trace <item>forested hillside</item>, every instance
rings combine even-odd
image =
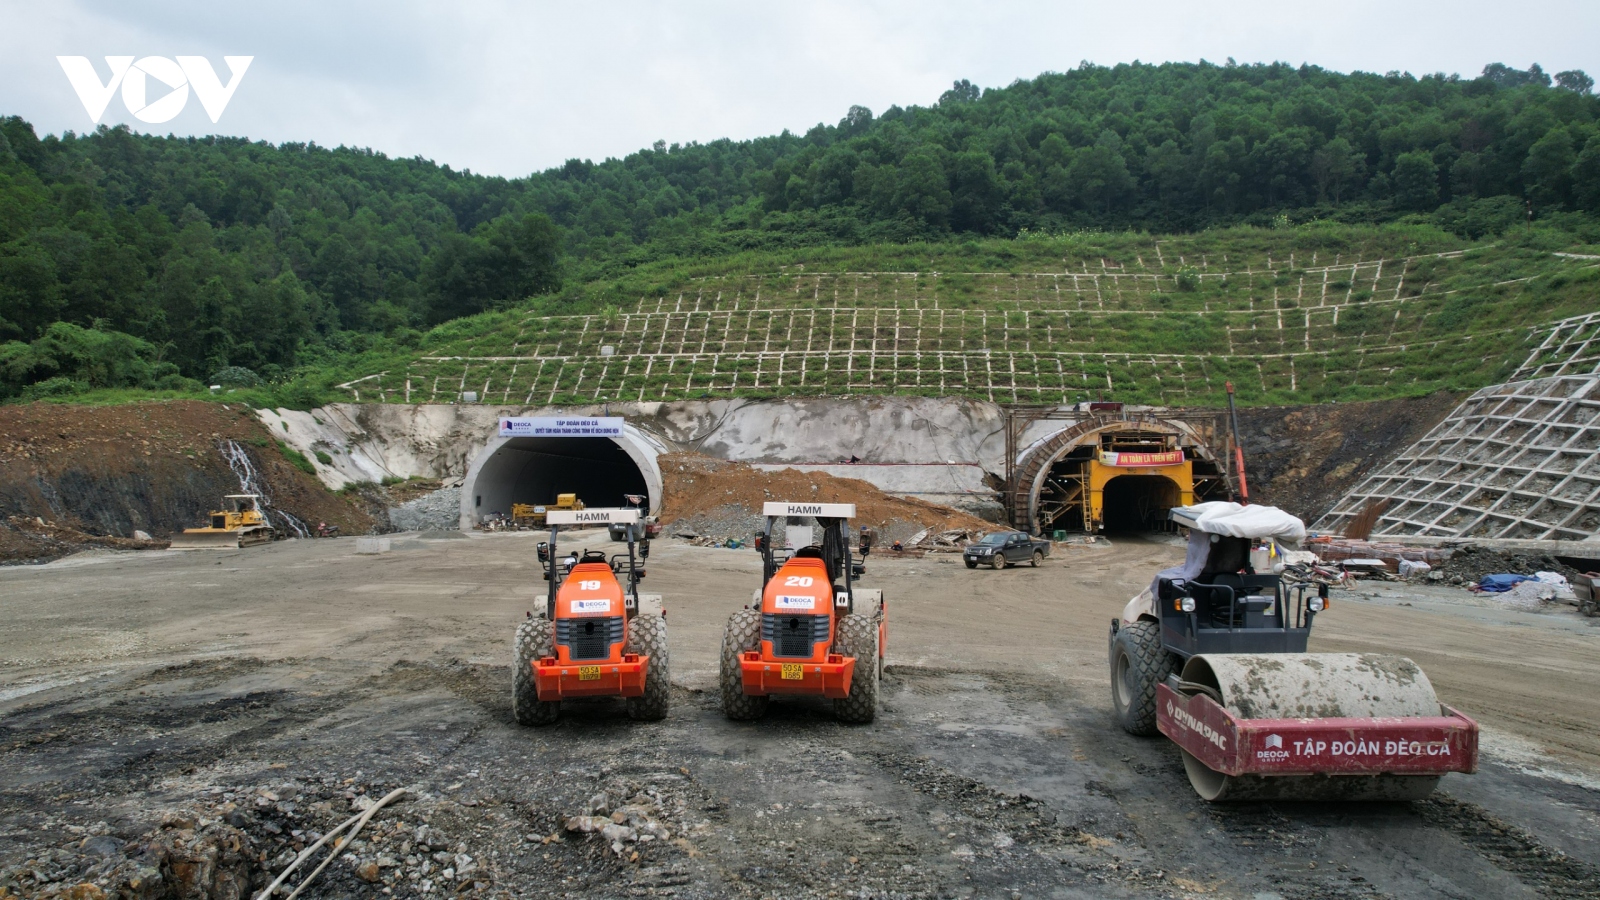
[[[37,396],[130,385],[196,389],[196,380],[287,384],[315,394],[356,355],[420,345],[422,330],[457,317],[537,301],[548,312],[600,312],[590,289],[646,264],[825,246],[900,248],[979,236],[1014,239],[1087,230],[1174,233],[1241,224],[1283,228],[1322,219],[1357,224],[1410,219],[1474,240],[1529,226],[1569,234],[1571,243],[1600,243],[1600,103],[1586,74],[1488,66],[1478,78],[1332,73],[1311,66],[1089,65],[986,91],[961,81],[929,107],[852,108],[839,123],[762,139],[655,147],[598,163],[581,160],[518,180],[479,176],[420,159],[391,159],[372,151],[224,138],[159,138],[116,129],[41,138],[20,118],[0,119],[0,342],[0,396]]]

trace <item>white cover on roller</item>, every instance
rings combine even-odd
[[[1155,614],[1154,605],[1162,578],[1177,582],[1193,581],[1203,571],[1209,555],[1213,535],[1225,535],[1250,539],[1273,539],[1283,544],[1298,545],[1307,534],[1303,521],[1275,507],[1253,505],[1246,506],[1227,501],[1214,501],[1170,509],[1170,519],[1191,529],[1184,564],[1159,571],[1148,589],[1131,600],[1125,609],[1123,619],[1132,622],[1144,613]]]
[[[1275,507],[1255,505],[1246,506],[1226,501],[1211,501],[1184,507],[1173,508],[1170,512],[1171,519],[1190,528],[1208,533],[1251,539],[1273,539],[1286,544],[1299,545],[1308,534],[1302,520]]]

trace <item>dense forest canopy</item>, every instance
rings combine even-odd
[[[1534,220],[1594,238],[1600,206],[1600,105],[1587,74],[1489,65],[1478,78],[1330,72],[1312,66],[1230,64],[1089,65],[986,91],[961,80],[929,107],[851,108],[839,123],[755,140],[664,145],[600,163],[578,160],[519,180],[480,176],[420,159],[391,159],[370,150],[134,134],[122,127],[40,138],[25,120],[0,118],[0,342],[0,397],[129,384],[184,384],[243,369],[271,381],[379,340],[404,345],[423,327],[547,294],[557,308],[583,282],[648,262],[766,248],[894,243],[1093,229],[1179,232],[1240,223],[1283,224],[1322,218],[1365,223],[1417,216],[1474,239]]]

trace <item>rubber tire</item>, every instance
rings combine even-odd
[[[997,571],[1003,570],[1007,564],[1004,554],[1000,552],[993,553],[989,560],[991,568]]]
[[[1153,736],[1159,733],[1156,724],[1156,689],[1174,670],[1172,656],[1162,647],[1159,623],[1142,620],[1123,624],[1111,641],[1109,655],[1113,708],[1119,723],[1128,733],[1140,736]]]
[[[1042,550],[1035,550],[1032,555],[1030,565],[1036,568],[1040,566],[1045,558]]]
[[[880,674],[879,663],[878,620],[863,615],[847,614],[838,618],[833,652],[843,656],[853,657],[856,661],[848,696],[834,700],[835,717],[848,724],[870,724],[876,716]]]
[[[968,560],[965,563],[966,568],[971,569],[975,569],[977,566],[977,562]]]
[[[766,714],[769,698],[765,696],[752,696],[744,693],[739,658],[741,653],[760,649],[761,614],[758,610],[740,609],[731,616],[724,633],[720,661],[720,684],[724,714],[731,719],[741,721],[758,719]]]
[[[527,618],[518,626],[514,642],[513,687],[513,712],[518,723],[525,726],[542,726],[554,723],[560,715],[560,701],[539,701],[531,666],[534,660],[554,656],[553,623],[543,618]]]
[[[626,699],[627,713],[631,719],[643,721],[661,721],[669,713],[671,688],[667,633],[667,627],[664,617],[655,615],[637,615],[629,622],[625,652],[649,657],[643,696]]]

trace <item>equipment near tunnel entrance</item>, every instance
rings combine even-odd
[[[1229,497],[1231,486],[1225,465],[1227,433],[1216,415],[1124,407],[1120,404],[1095,403],[1063,408],[1008,410],[1008,458],[1014,462],[1007,474],[1007,499],[1014,525],[1038,534],[1059,530],[1090,532],[1171,530],[1168,510],[1202,501]],[[1072,424],[1021,447],[1023,435],[1039,422],[1063,419]]]
[[[254,494],[224,496],[225,509],[210,511],[206,527],[186,529],[172,538],[170,548],[178,550],[203,549],[233,549],[271,541],[274,536],[274,530],[263,514],[259,496]]]
[[[560,508],[562,496],[572,495],[588,507],[631,507],[630,496],[647,498],[639,507],[645,514],[658,512],[662,493],[661,478],[656,459],[662,448],[651,438],[615,419],[550,419],[559,423],[588,423],[569,428],[591,436],[573,436],[560,429],[517,425],[523,422],[541,423],[545,419],[502,419],[499,436],[490,442],[470,467],[463,484],[461,527],[467,530],[487,519],[515,515],[518,508]]]

